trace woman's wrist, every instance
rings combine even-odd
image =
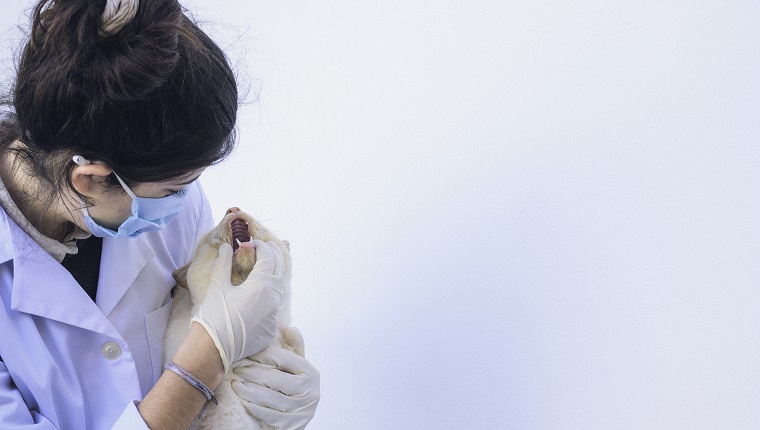
[[[203,326],[197,322],[193,322],[187,337],[180,346],[172,359],[173,362],[185,368],[197,378],[206,384],[212,390],[214,391],[224,377],[224,369],[219,352],[211,337]]]
[[[166,370],[162,375],[154,387],[139,405],[138,410],[147,424],[152,429],[187,429],[196,418],[204,405],[208,400],[203,391],[198,389],[174,372]],[[171,360],[201,381],[212,391],[217,388],[224,376],[224,369],[219,352],[210,336],[203,326],[197,323],[192,323],[190,331],[174,356]]]

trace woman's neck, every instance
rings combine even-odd
[[[70,220],[71,216],[69,210],[56,193],[50,192],[49,185],[35,175],[27,174],[21,160],[13,150],[6,150],[0,154],[0,177],[11,198],[25,218],[41,233],[46,236],[62,242],[76,227]]]

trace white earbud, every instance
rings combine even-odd
[[[90,161],[79,155],[75,155],[72,159],[76,164],[80,166],[84,166],[90,164]]]

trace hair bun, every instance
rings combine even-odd
[[[47,88],[52,96],[61,99],[77,99],[95,110],[113,103],[127,103],[140,100],[166,83],[178,62],[178,36],[183,14],[179,3],[175,0],[154,0],[141,3],[136,0],[42,0],[36,8],[32,31],[31,48],[35,51],[41,67],[48,68],[44,82],[58,81],[53,87]]]

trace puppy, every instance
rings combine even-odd
[[[219,224],[200,240],[191,261],[173,273],[177,284],[173,290],[173,306],[164,340],[164,364],[170,360],[189,331],[191,318],[196,314],[206,295],[211,275],[212,268],[218,256],[218,249],[224,243],[230,243],[234,249],[231,278],[232,284],[238,286],[246,279],[256,262],[256,253],[250,241],[254,239],[275,242],[283,252],[285,266],[284,273],[283,307],[279,315],[279,332],[271,345],[291,350],[304,357],[304,344],[300,333],[295,327],[290,327],[291,271],[291,260],[288,243],[277,238],[249,215],[236,208],[230,208]],[[250,414],[233,390],[231,385],[234,380],[240,379],[233,370],[237,367],[249,365],[256,361],[255,355],[230,364],[230,369],[214,393],[219,406],[209,403],[204,418],[195,422],[191,428],[198,430],[213,429],[241,429],[268,430],[273,429]]]

